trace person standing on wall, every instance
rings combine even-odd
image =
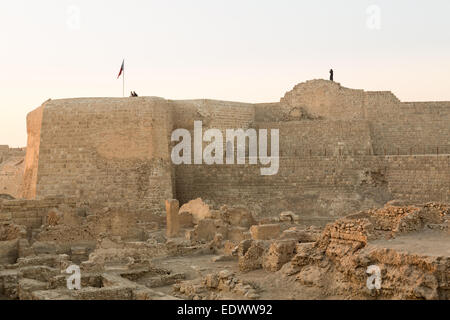
[[[330,81],[334,81],[334,74],[333,69],[330,69],[329,74],[330,72]]]

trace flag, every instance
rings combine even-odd
[[[119,73],[117,77],[117,79],[120,77],[124,70],[124,60],[123,60]]]

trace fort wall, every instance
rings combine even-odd
[[[166,100],[154,98],[121,99],[105,98],[103,99],[75,99],[50,101],[46,103],[43,113],[40,137],[38,170],[36,192],[36,199],[52,196],[61,195],[72,197],[83,198],[92,203],[97,202],[104,205],[132,207],[134,211],[146,210],[153,211],[159,207],[159,202],[163,199],[172,197],[171,168],[168,138],[171,130],[170,111]]]
[[[446,203],[450,203],[450,154],[437,156],[426,155],[404,156],[390,156],[386,157],[387,167],[386,177],[389,183],[389,190],[393,198],[400,199],[416,203],[422,203],[432,201]]]
[[[280,123],[281,126],[286,126],[289,121],[301,120],[302,124],[311,119],[320,126],[320,120],[333,121],[364,121],[368,124],[373,153],[377,155],[406,155],[421,154],[450,153],[450,102],[402,102],[390,91],[368,91],[349,89],[325,80],[311,80],[297,85],[282,98],[279,104],[261,105],[261,111],[257,110],[256,120],[270,122],[270,118]],[[324,129],[326,135],[336,131],[336,126],[330,125],[330,130]],[[352,141],[352,134],[340,139],[342,143],[346,140]],[[348,126],[357,130],[354,122],[347,122]],[[269,107],[277,111],[268,111]],[[359,153],[356,149],[352,154]],[[356,148],[354,142],[351,147]],[[295,117],[296,110],[299,114]]]
[[[425,200],[447,200],[450,193],[450,180],[448,173],[450,146],[450,102],[402,103],[390,92],[373,92],[344,88],[340,84],[324,80],[313,80],[297,85],[277,103],[253,104],[212,100],[168,100],[153,97],[125,98],[102,98],[51,100],[30,114],[27,120],[29,134],[24,183],[24,197],[30,199],[61,195],[83,199],[90,204],[126,207],[131,211],[164,214],[164,199],[177,198],[181,204],[198,197],[209,199],[218,204],[243,204],[263,216],[279,215],[280,210],[291,210],[305,219],[321,221],[330,220],[350,211],[380,206],[390,199]],[[175,143],[170,141],[171,131],[177,128],[184,128],[192,132],[195,120],[201,120],[204,128],[230,129],[247,128],[280,129],[280,170],[276,176],[261,176],[259,166],[253,165],[173,165],[170,158],[170,149]]]
[[[181,203],[200,197],[220,204],[225,203],[244,205],[251,208],[260,216],[277,216],[282,210],[289,210],[300,216],[302,220],[314,223],[327,222],[348,212],[373,208],[393,199],[398,199],[416,203],[433,201],[450,202],[450,155],[438,156],[358,156],[326,157],[320,156],[307,158],[287,157],[280,158],[280,172],[273,176],[260,176],[258,167],[247,165],[237,166],[202,165],[178,166],[176,171],[177,195]]]
[[[37,179],[38,173],[39,158],[41,134],[41,130],[43,114],[45,103],[42,106],[29,113],[27,116],[27,132],[28,136],[27,145],[27,151],[25,161],[25,166],[23,176],[22,197],[29,199],[34,199],[36,196]]]
[[[344,120],[355,120],[364,118],[364,105],[365,95],[363,90],[350,89],[342,87],[339,83],[323,80],[312,80],[297,85],[280,100],[281,107],[300,108],[305,111],[310,117],[321,119]]]
[[[254,104],[225,101],[203,99],[201,100],[168,100],[173,109],[173,122],[174,128],[184,128],[189,130],[193,129],[193,121],[195,120],[203,122],[203,126],[205,129],[212,128],[220,129],[241,128],[247,128],[254,122],[255,114],[255,108]]]
[[[10,148],[6,145],[0,145],[0,198],[20,197],[22,193],[23,176],[24,166],[24,161],[26,150],[23,148]]]
[[[274,129],[279,129],[280,139],[280,148],[283,156],[296,156],[301,157],[320,156],[357,155],[365,155],[372,154],[372,143],[369,122],[364,120],[351,120],[347,121],[341,120],[334,121],[326,120],[320,121],[306,120],[304,121],[272,122],[264,123],[257,123],[259,128]]]
[[[341,215],[347,210],[357,210],[361,208],[372,208],[384,203],[390,199],[387,182],[384,177],[385,163],[383,157],[368,156],[352,157],[325,157],[320,156],[307,158],[285,157],[280,158],[280,169],[277,175],[261,177],[258,166],[246,165],[182,165],[176,167],[176,178],[177,198],[183,203],[198,197],[209,199],[218,204],[226,203],[248,207],[261,217],[276,216],[282,211],[289,210],[299,215],[302,219],[314,222],[321,221],[327,222]]]
[[[366,117],[370,123],[372,141],[375,154],[402,155],[425,154],[433,154],[437,153],[446,154],[450,153],[450,111],[450,103],[446,102],[409,102],[401,103],[392,93],[378,92],[366,92]]]
[[[450,140],[443,138],[450,136],[450,119],[434,119],[430,118],[421,120],[414,117],[397,120],[391,119],[383,121],[375,121],[370,123],[371,135],[371,139],[373,143],[373,149],[375,154],[400,155],[429,154],[450,154]]]

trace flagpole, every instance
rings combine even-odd
[[[124,95],[125,89],[125,65],[123,68],[123,97],[125,97],[125,93]]]

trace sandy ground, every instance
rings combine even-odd
[[[155,263],[159,266],[173,270],[173,272],[182,272],[186,274],[188,280],[199,278],[211,273],[217,272],[225,269],[230,271],[235,272],[237,278],[253,282],[261,288],[260,299],[265,300],[288,300],[293,299],[297,300],[320,299],[339,299],[339,297],[323,297],[317,288],[303,286],[296,282],[294,277],[284,277],[278,272],[274,273],[265,271],[262,269],[243,273],[239,271],[237,261],[212,262],[213,255],[204,255],[198,256],[174,257],[155,260]],[[166,286],[153,289],[169,294],[173,294],[172,286]],[[226,298],[233,299],[243,299],[243,296],[233,296],[231,295]]]

